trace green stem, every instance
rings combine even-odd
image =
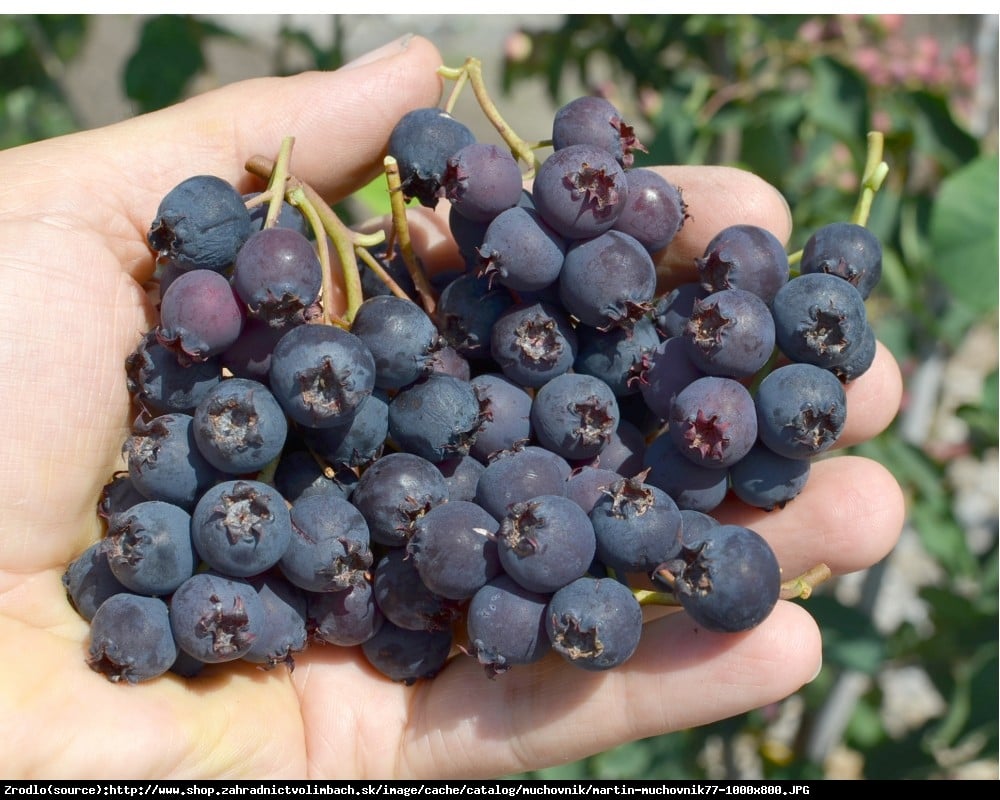
[[[483,112],[508,146],[514,155],[529,166],[525,179],[533,177],[540,163],[531,145],[520,137],[503,118],[489,94],[482,73],[482,62],[478,59],[469,56],[461,68],[438,67],[438,73],[441,77],[459,82],[466,80],[470,83],[474,94]]]
[[[636,589],[632,591],[640,606],[670,606],[675,607],[680,605],[673,593],[641,589]]]
[[[402,299],[412,300],[407,294],[369,251],[363,248],[356,248],[358,257],[372,270],[383,284],[396,296]]]
[[[413,249],[406,214],[406,207],[404,195],[401,189],[401,178],[396,158],[387,155],[384,160],[384,166],[391,208],[394,241],[399,250],[426,312],[433,317],[436,307],[436,293],[425,275]],[[386,256],[391,258],[391,252]]]
[[[781,584],[780,597],[785,600],[794,599],[808,599],[812,594],[816,586],[820,585],[832,577],[832,572],[826,564],[820,563],[800,575]]]
[[[865,167],[863,173],[859,198],[851,219],[853,223],[863,226],[867,224],[870,214],[872,203],[876,194],[884,182],[889,170],[887,163],[883,160],[884,146],[884,135],[878,131],[870,131],[867,136],[868,147]]]
[[[323,309],[324,321],[328,324],[335,324],[341,327],[349,327],[347,323],[334,315],[332,311],[332,300],[334,289],[328,238],[321,219],[316,209],[308,199],[305,192],[299,186],[293,189],[289,189],[288,196],[289,202],[301,211],[309,223],[317,243],[317,253],[321,267],[323,282]]]
[[[294,143],[294,137],[288,136],[283,139],[268,183],[268,188],[272,193],[263,227],[270,228],[275,226],[281,211],[284,198],[284,190],[289,173],[289,167],[292,150]]]

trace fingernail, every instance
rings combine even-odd
[[[342,70],[349,70],[368,65],[379,60],[393,56],[406,50],[413,37],[413,33],[408,33],[392,41],[366,53],[354,59],[341,67]]]
[[[822,658],[814,674],[806,683],[811,683],[817,679],[820,675],[822,671],[823,666]]]

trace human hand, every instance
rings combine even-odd
[[[60,578],[67,563],[102,533],[94,508],[102,486],[121,464],[120,447],[132,423],[123,367],[125,357],[155,321],[155,307],[143,286],[153,274],[153,259],[144,237],[162,194],[191,174],[211,173],[230,180],[242,190],[257,188],[242,169],[247,155],[274,152],[284,135],[296,136],[293,171],[331,201],[346,195],[377,173],[390,129],[408,109],[438,103],[440,55],[427,41],[416,38],[387,45],[379,58],[334,73],[245,81],[129,122],[0,152],[0,441],[4,442],[0,473],[0,733],[6,745],[7,777],[230,778],[350,778],[493,776],[568,761],[632,739],[706,723],[784,698],[810,679],[820,667],[820,633],[804,607],[782,601],[761,626],[746,633],[721,635],[699,630],[681,613],[651,621],[632,660],[607,673],[585,673],[552,656],[489,681],[474,658],[456,658],[434,679],[408,688],[377,675],[353,648],[314,647],[296,657],[296,670],[266,672],[241,662],[190,682],[170,674],[135,687],[112,684],[85,665],[87,625],[68,604]],[[787,576],[824,561],[836,575],[865,568],[889,553],[901,528],[903,505],[899,487],[879,464],[846,455],[816,462],[807,489],[781,512],[763,513],[728,501],[715,515],[753,528],[770,540]],[[776,191],[747,174],[725,168],[664,168],[697,213],[660,260],[666,270],[684,270],[717,230],[736,221],[765,225],[785,242],[790,226],[787,209]],[[900,401],[899,369],[882,347],[872,369],[848,388],[849,412],[842,445],[866,440],[888,425]],[[448,253],[442,214],[420,214],[414,243]]]

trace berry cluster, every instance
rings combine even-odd
[[[242,659],[272,669],[312,644],[358,646],[376,671],[407,684],[436,674],[457,651],[478,659],[491,677],[554,651],[579,668],[604,671],[630,659],[640,641],[643,602],[675,603],[709,631],[742,632],[766,619],[782,591],[781,574],[772,548],[751,529],[718,523],[710,515],[730,490],[747,504],[771,510],[802,491],[811,460],[834,445],[846,421],[843,383],[863,373],[875,354],[863,300],[880,275],[879,243],[859,224],[830,224],[811,237],[794,280],[782,244],[762,228],[742,224],[719,232],[697,263],[699,280],[659,295],[652,254],[668,246],[688,216],[680,190],[653,171],[632,165],[641,144],[610,102],[589,96],[567,104],[554,117],[550,157],[540,164],[529,192],[512,151],[476,141],[469,129],[441,108],[419,109],[400,119],[387,145],[405,197],[428,207],[449,200],[451,229],[467,263],[464,273],[438,276],[433,309],[425,306],[424,281],[391,249],[362,264],[363,299],[339,325],[324,313],[325,267],[302,216],[279,197],[265,206],[217,177],[198,175],[165,195],[147,236],[161,272],[159,323],[141,339],[124,366],[138,415],[122,450],[126,468],[108,481],[99,503],[107,534],[70,564],[63,579],[74,607],[92,623],[88,663],[113,681],[140,682],[170,671],[191,677],[206,665]]]

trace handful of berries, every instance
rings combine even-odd
[[[291,139],[273,162],[255,155],[246,166],[269,182],[262,193],[246,196],[215,175],[195,175],[166,193],[146,237],[159,265],[159,322],[138,341],[124,368],[138,416],[123,446],[123,470],[110,477],[98,505],[107,533],[69,565],[63,578],[70,600],[92,626],[88,663],[113,681],[140,682],[172,671],[190,677],[215,664],[241,660],[272,669],[316,644],[359,648],[375,670],[405,684],[436,675],[454,657],[476,657],[490,678],[554,652],[583,669],[604,670],[626,663],[640,642],[644,605],[676,605],[707,631],[742,632],[764,621],[780,597],[807,596],[825,568],[785,582],[771,546],[750,528],[718,523],[711,514],[730,492],[749,506],[770,510],[794,500],[808,481],[810,462],[836,444],[847,418],[844,386],[871,366],[876,348],[864,301],[881,276],[881,245],[859,220],[832,223],[814,232],[793,267],[781,243],[764,228],[741,224],[719,231],[696,264],[698,280],[663,291],[654,262],[691,215],[681,188],[633,162],[644,147],[608,100],[583,96],[556,112],[546,160],[505,126],[475,80],[473,86],[509,148],[483,143],[444,108],[416,109],[399,120],[387,144],[386,177],[394,212],[389,236],[349,231],[317,195],[288,172]],[[434,208],[443,198],[465,269],[456,275],[419,262],[410,243],[405,202]],[[479,69],[475,60],[441,75],[456,79]]]

